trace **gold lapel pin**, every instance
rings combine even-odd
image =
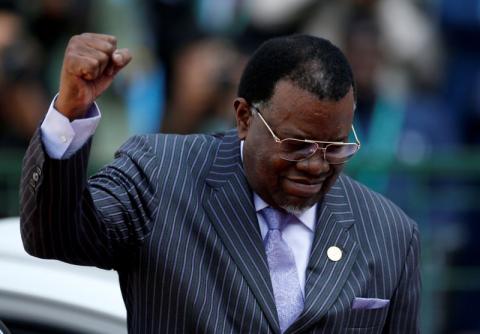
[[[342,257],[342,250],[339,248],[335,246],[330,246],[327,251],[327,255],[330,260],[335,262],[339,261]]]

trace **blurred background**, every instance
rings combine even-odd
[[[480,0],[96,0],[0,0],[0,217],[18,216],[18,188],[22,156],[29,140],[57,91],[64,48],[72,35],[87,31],[117,35],[120,47],[128,47],[134,55],[133,61],[100,101],[103,119],[95,136],[90,167],[92,172],[112,159],[115,149],[132,134],[154,132],[188,133],[217,131],[234,126],[233,100],[236,95],[236,87],[244,65],[252,51],[264,40],[272,36],[302,32],[328,38],[344,51],[353,67],[358,89],[358,98],[355,125],[363,148],[346,169],[349,174],[392,199],[419,223],[423,240],[423,278],[422,333],[480,333],[480,243],[476,240],[480,230]]]

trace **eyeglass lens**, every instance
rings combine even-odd
[[[355,144],[344,144],[346,145],[329,144],[322,148],[318,144],[285,139],[285,140],[281,142],[281,158],[291,161],[301,161],[309,158],[319,149],[324,150],[324,157],[329,164],[338,164],[346,162],[351,157],[355,154],[359,147]]]

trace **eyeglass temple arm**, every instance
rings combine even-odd
[[[355,140],[359,147],[361,146],[361,142],[359,140],[353,125],[352,123],[351,129],[352,127],[352,131],[354,135]]]
[[[281,139],[277,136],[276,135],[267,123],[263,117],[257,109],[257,108],[253,106],[252,109],[261,119],[264,124],[267,128],[273,137],[276,142],[281,142]]]

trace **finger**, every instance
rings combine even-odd
[[[99,74],[103,73],[104,71],[107,67],[110,62],[110,55],[104,52],[88,47],[77,47],[75,51],[76,55],[81,56],[88,58],[92,58],[97,60],[98,62],[99,70]]]
[[[80,55],[73,55],[68,58],[66,66],[68,71],[75,76],[80,77],[84,79],[89,81],[94,80],[100,75],[100,65],[98,59],[93,58]]]
[[[107,54],[110,55],[116,50],[116,43],[112,43],[101,39],[93,39],[87,38],[89,39],[85,39],[85,46],[86,46],[93,49],[98,50]]]
[[[110,62],[105,70],[105,73],[110,76],[114,76],[132,60],[132,56],[129,50],[127,49],[117,49],[112,55],[112,61]]]
[[[132,56],[129,50],[125,48],[121,49],[119,49],[115,50],[112,56],[112,60],[115,66],[115,67],[120,68],[120,69],[124,67],[131,61],[132,57]]]
[[[104,34],[90,33],[82,33],[80,36],[91,39],[97,39],[102,40],[109,43],[114,44],[115,48],[116,47],[117,41],[116,37],[111,35]]]
[[[116,44],[117,44],[115,36],[104,35],[86,34],[78,35],[72,37],[69,42],[67,49],[74,49],[78,47],[82,47],[87,46],[108,53],[110,56],[116,48]],[[102,35],[104,37],[98,37]]]

